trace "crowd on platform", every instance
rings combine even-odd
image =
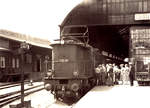
[[[110,64],[99,64],[95,69],[96,77],[96,81],[97,85],[104,85],[113,86],[115,84],[121,84],[125,85],[129,84],[130,81],[130,85],[133,86],[134,76],[134,66],[131,64],[121,64],[118,66],[119,65],[108,63]]]

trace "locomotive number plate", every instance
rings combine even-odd
[[[65,62],[69,62],[69,59],[60,59],[54,62],[60,62],[64,63]]]

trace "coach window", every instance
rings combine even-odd
[[[12,68],[15,68],[15,58],[12,58]]]
[[[30,54],[26,54],[25,57],[25,63],[30,64],[32,63],[32,55]]]
[[[5,57],[0,57],[0,66],[1,68],[5,68]]]
[[[16,68],[19,68],[19,58],[17,58],[16,61]]]

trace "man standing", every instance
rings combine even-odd
[[[99,85],[100,83],[100,67],[99,69],[100,65],[99,64],[97,68],[95,68],[96,81],[96,85]]]
[[[133,86],[133,82],[135,77],[135,68],[133,64],[131,64],[130,67],[130,71],[129,75],[130,81],[130,85]]]
[[[102,64],[102,72],[103,70],[102,75],[102,84],[105,85],[106,85],[106,81],[107,73],[106,69],[105,64]]]

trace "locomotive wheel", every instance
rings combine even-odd
[[[79,85],[75,83],[73,85],[72,83],[71,90],[75,91],[75,92],[79,90]]]

